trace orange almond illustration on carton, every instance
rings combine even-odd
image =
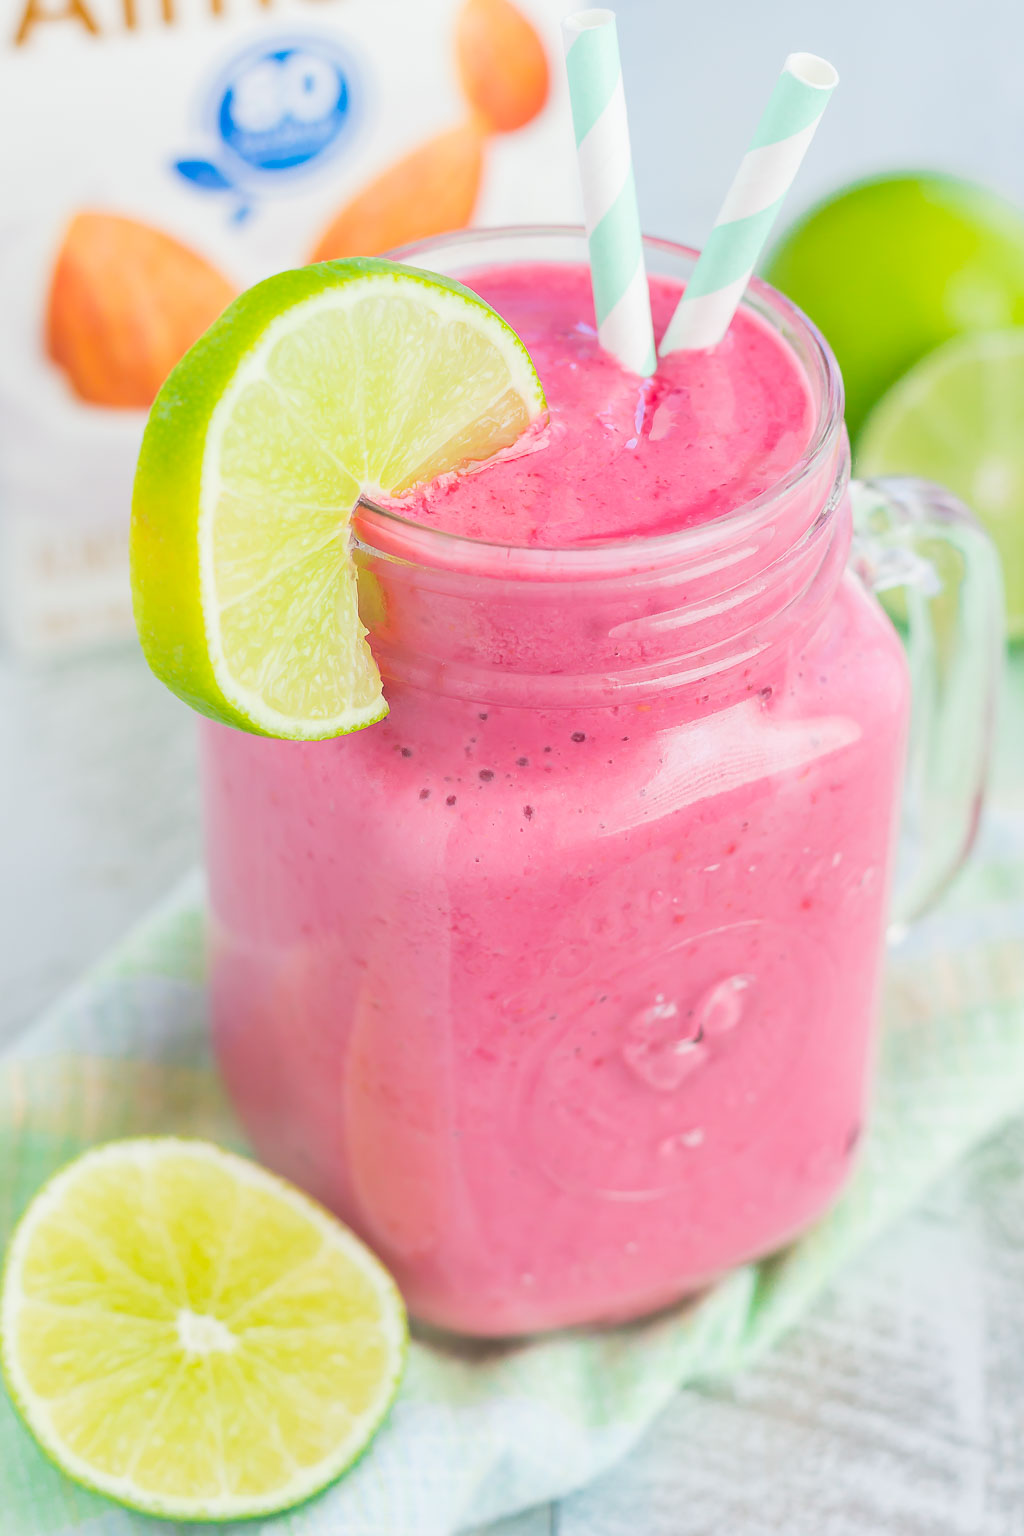
[[[455,50],[460,81],[467,100],[494,131],[506,132],[521,128],[539,113],[547,100],[549,84],[548,62],[543,44],[532,24],[509,0],[465,0],[456,25]]]
[[[82,211],[69,224],[53,270],[46,319],[46,343],[49,356],[64,371],[75,394],[91,404],[121,408],[148,408],[170,369],[235,296],[235,287],[204,258],[163,231],[122,216],[96,211]]]
[[[546,102],[549,85],[548,63],[542,40],[526,17],[508,0],[464,0],[455,28],[455,57],[459,80],[471,111],[468,121],[427,141],[389,167],[354,196],[323,231],[311,255],[312,261],[383,252],[403,244],[467,226],[472,217],[480,186],[486,137],[494,133],[518,130],[540,112]]]
[[[472,215],[480,184],[484,135],[475,118],[431,139],[387,169],[359,193],[340,212],[322,234],[310,259],[314,261],[384,252],[405,243],[466,226]]]

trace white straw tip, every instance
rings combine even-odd
[[[615,14],[613,10],[605,8],[594,8],[577,11],[564,18],[563,29],[566,35],[574,36],[586,31],[597,30],[615,25]]]
[[[839,82],[839,75],[833,65],[821,57],[805,52],[795,52],[787,57],[784,68],[803,84],[811,88],[832,91]]]

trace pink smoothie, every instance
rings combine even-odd
[[[657,574],[642,539],[718,520],[780,480],[806,450],[818,412],[798,358],[765,321],[744,311],[714,354],[678,355],[647,385],[627,376],[597,348],[586,271],[552,266],[491,270],[474,284],[526,340],[548,395],[552,421],[522,455],[426,491],[408,510],[418,523],[498,544],[560,548],[628,540],[619,576],[558,587],[515,574],[479,589],[468,546],[455,579],[366,557],[379,582],[370,626],[392,712],[383,723],[338,741],[291,745],[204,724],[215,1040],[230,1089],[259,1153],[351,1221],[393,1269],[415,1315],[442,1326],[491,1335],[632,1315],[663,1304],[787,1240],[827,1206],[845,1179],[863,1124],[907,709],[907,681],[897,638],[879,609],[843,568],[849,511],[817,519],[839,468],[797,489],[749,535],[727,527],[681,577]],[[660,331],[680,289],[658,282],[652,297]]]
[[[751,313],[741,313],[721,346],[707,353],[675,353],[662,361],[655,379],[644,381],[628,376],[597,344],[587,272],[551,265],[545,268],[498,268],[469,282],[513,326],[531,354],[546,393],[551,421],[532,450],[472,474],[448,478],[413,502],[412,513],[425,523],[477,539],[521,545],[563,547],[672,531],[711,519],[770,488],[804,452],[812,429],[812,404],[798,364],[765,323]],[[665,328],[680,293],[678,284],[653,280],[652,309],[658,335]]]

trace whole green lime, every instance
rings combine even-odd
[[[846,386],[848,426],[854,438],[871,407],[919,358],[955,335],[1024,324],[1024,217],[1016,208],[983,187],[947,175],[917,174],[880,177],[854,184],[815,207],[785,234],[767,260],[764,276],[797,303],[823,331],[838,359]]]

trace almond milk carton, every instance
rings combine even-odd
[[[559,22],[566,0],[49,0],[0,0],[0,96],[6,121],[0,155],[0,527],[5,629],[21,649],[42,653],[132,632],[127,566],[127,529],[133,469],[147,410],[169,369],[240,289],[277,270],[327,258],[381,252],[410,240],[475,223],[566,222],[578,213],[573,143],[559,67]]]

